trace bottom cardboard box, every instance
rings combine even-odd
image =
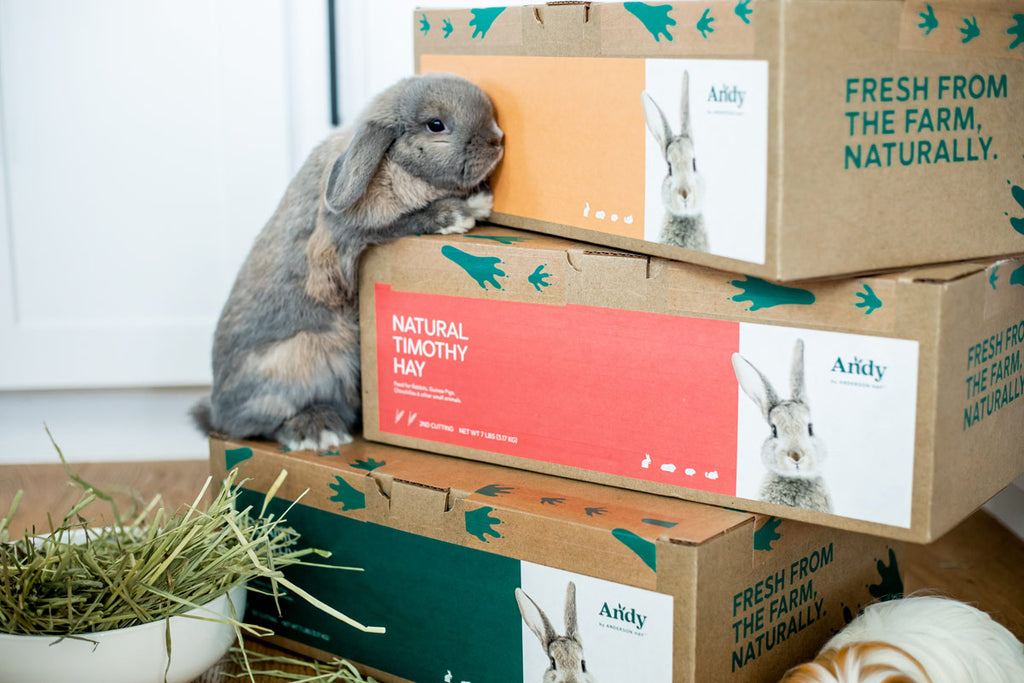
[[[291,567],[288,579],[364,625],[386,627],[383,635],[360,632],[290,595],[276,605],[272,597],[251,591],[247,620],[274,629],[276,644],[316,657],[342,656],[381,681],[462,682],[540,681],[556,660],[541,645],[547,629],[563,636],[574,627],[586,669],[596,681],[630,680],[647,682],[773,681],[791,666],[808,658],[867,603],[902,592],[900,543],[856,533],[362,441],[330,451],[283,452],[277,444],[211,440],[211,469],[218,478],[239,467],[240,503],[261,510],[267,492],[284,469],[288,474],[267,508],[301,534],[301,543],[330,551],[329,567]],[[562,641],[552,648],[578,646]]]

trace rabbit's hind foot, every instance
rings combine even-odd
[[[325,450],[351,443],[353,439],[343,418],[333,407],[318,405],[309,407],[284,422],[274,435],[278,442],[291,451],[308,450]]]

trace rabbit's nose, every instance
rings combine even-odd
[[[802,454],[798,451],[789,451],[788,456],[794,463],[798,463],[802,458]]]
[[[685,189],[681,189],[677,192],[683,200],[684,200],[688,199],[689,191]]]
[[[488,140],[488,144],[492,146],[497,147],[501,145],[503,140],[503,131],[499,128],[495,127],[492,132],[492,136]]]

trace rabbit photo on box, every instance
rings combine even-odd
[[[645,122],[658,145],[668,166],[667,173],[661,184],[661,200],[665,210],[659,240],[663,243],[707,252],[709,248],[704,219],[705,186],[703,177],[697,167],[689,100],[689,72],[684,70],[682,78],[682,92],[680,106],[680,130],[678,134],[674,133],[664,113],[648,92],[643,92],[641,96]]]
[[[964,602],[937,596],[912,596],[907,598],[870,605],[848,625],[827,642],[813,661],[799,665],[786,673],[779,683],[1018,683],[1024,680],[1024,645],[1008,630],[982,611]]]
[[[739,353],[732,354],[732,364],[740,388],[758,407],[770,430],[761,447],[761,462],[767,470],[761,485],[759,496],[762,501],[824,512],[832,512],[831,500],[822,475],[826,452],[823,441],[815,434],[806,392],[804,372],[804,341],[798,338],[794,345],[790,373],[791,399],[782,399],[765,375]]]
[[[366,247],[414,234],[462,233],[490,214],[494,198],[486,182],[503,156],[502,137],[490,100],[477,85],[452,74],[429,74],[405,78],[376,96],[351,125],[330,135],[312,151],[286,190],[274,214],[257,237],[234,283],[216,328],[212,354],[213,392],[192,409],[192,417],[200,430],[233,438],[270,438],[292,450],[324,449],[347,443],[359,421],[361,401],[358,301],[358,262]]]
[[[542,683],[595,683],[596,679],[587,669],[577,621],[576,590],[574,582],[569,582],[566,589],[564,608],[565,635],[558,635],[544,611],[520,588],[515,588],[515,598],[525,624],[537,637],[549,661],[549,668],[543,673]]]

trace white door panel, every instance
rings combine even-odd
[[[324,5],[265,0],[183,0],[141,3],[130,0],[6,0],[0,3],[0,94],[2,98],[0,254],[0,389],[208,384],[209,352],[216,317],[250,243],[272,212],[294,170],[309,149],[295,149],[328,131],[324,90],[294,88],[291,74],[300,70],[307,81],[326,73],[326,27]],[[307,113],[296,131],[291,113],[319,108],[320,128]]]

